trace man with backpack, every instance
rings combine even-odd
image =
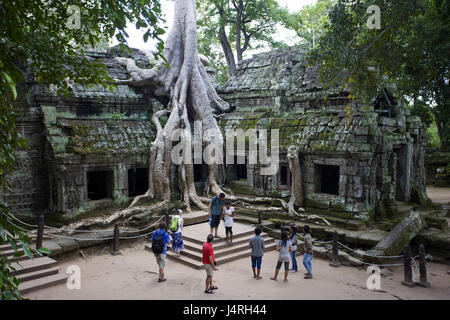
[[[156,258],[156,261],[159,267],[159,277],[158,282],[163,282],[167,280],[164,277],[164,269],[166,261],[167,245],[171,243],[169,235],[166,231],[166,225],[164,221],[159,224],[159,230],[153,233],[151,240],[152,242],[152,250]]]
[[[215,196],[212,198],[208,207],[208,212],[210,219],[210,233],[213,234],[213,229],[215,229],[214,237],[219,239],[218,232],[218,228],[222,214],[224,205],[225,203],[224,198],[225,200],[225,194],[220,192],[219,197]]]

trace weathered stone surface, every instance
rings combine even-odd
[[[50,255],[49,253],[48,256],[52,257],[61,255],[63,252],[62,246],[57,243],[57,242],[50,240],[46,241],[43,241],[43,242],[42,246],[50,251]]]
[[[375,252],[379,252],[383,255],[391,256],[400,254],[406,244],[410,243],[410,242],[423,228],[427,227],[425,220],[420,212],[411,212],[411,214],[405,218],[395,226],[393,230],[386,235],[373,249]]]
[[[62,249],[62,253],[65,253],[70,252],[76,250],[80,247],[78,242],[76,240],[65,238],[57,238],[53,241],[55,242],[59,245],[60,245]]]

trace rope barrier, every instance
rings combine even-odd
[[[47,232],[43,232],[44,235],[55,238],[59,238],[76,240],[81,241],[96,241],[109,240],[114,239],[114,237],[96,238],[80,238],[61,235],[57,235]],[[120,239],[134,239],[147,236],[155,232],[157,230],[140,235],[134,236],[124,236],[118,238]],[[158,224],[165,216],[161,216],[156,222],[148,226],[143,229],[132,231],[126,231],[133,233],[137,232],[141,232],[150,228]],[[14,226],[19,229],[23,231],[28,232],[35,231],[35,229],[31,230],[28,230],[15,224],[8,217],[7,221]],[[97,231],[91,230],[77,230],[73,232],[86,232],[97,233],[101,232],[110,231],[114,229],[107,229],[105,230],[101,230]],[[33,226],[22,221],[14,217],[18,221],[27,225]],[[61,227],[59,230],[64,231]],[[51,227],[54,229],[59,229],[57,228]]]
[[[365,252],[364,253],[363,255],[372,257],[381,258],[402,258],[403,256],[404,255],[394,256],[381,256],[369,254]],[[346,246],[340,242],[338,242],[338,244],[347,249],[353,252],[358,253],[357,251],[353,249]]]
[[[19,219],[13,215],[11,215],[12,218],[17,221],[21,223],[26,226],[34,228],[38,228],[38,225],[29,224]],[[62,228],[51,227],[53,226],[46,226],[46,225],[43,227],[50,229],[60,230]],[[32,231],[31,229],[30,231]]]

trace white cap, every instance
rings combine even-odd
[[[184,212],[180,209],[178,209],[178,213],[181,214]]]

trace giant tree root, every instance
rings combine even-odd
[[[89,218],[82,221],[76,222],[68,225],[61,228],[62,231],[71,232],[75,231],[79,229],[84,229],[95,226],[98,227],[105,227],[109,226],[119,219],[126,219],[138,214],[146,212],[150,213],[156,211],[164,209],[169,202],[162,201],[152,206],[144,206],[128,208],[118,211],[107,217]]]

